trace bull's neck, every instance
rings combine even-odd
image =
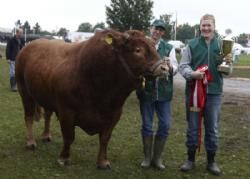
[[[124,58],[125,57],[123,57],[119,54],[117,54],[117,56],[122,66],[126,71],[129,77],[130,78],[134,78],[135,79],[136,78],[135,74],[134,74],[129,66]]]

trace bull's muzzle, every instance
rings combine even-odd
[[[169,68],[166,62],[162,60],[160,60],[156,62],[150,69],[150,70],[154,77],[155,76],[165,76],[169,74]]]

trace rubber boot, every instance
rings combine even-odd
[[[15,77],[10,77],[10,85],[11,91],[15,91],[13,92],[17,91],[17,89]]]
[[[221,174],[221,171],[219,167],[215,161],[214,159],[216,154],[216,152],[214,151],[207,151],[207,170],[213,174],[213,175],[217,175],[217,176]]]
[[[153,137],[151,136],[143,136],[142,141],[143,139],[143,146],[144,158],[141,164],[141,167],[146,168],[150,167],[151,162],[152,148]]]
[[[153,158],[151,162],[152,166],[157,168],[161,170],[164,170],[165,169],[165,165],[162,162],[161,156],[164,149],[165,143],[166,143],[166,139],[158,138],[160,137],[155,136],[154,145],[154,147]]]
[[[181,171],[186,172],[194,168],[195,168],[195,155],[196,151],[194,150],[188,150],[188,159],[180,168]]]

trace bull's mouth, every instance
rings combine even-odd
[[[161,60],[158,61],[152,65],[150,69],[149,68],[150,73],[151,71],[153,75],[154,73],[158,68],[162,63],[163,65],[163,61]]]

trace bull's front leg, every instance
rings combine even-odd
[[[50,124],[52,112],[47,110],[45,110],[45,112],[44,117],[45,121],[44,125],[45,124],[43,133],[42,134],[42,141],[46,142],[50,142],[52,139],[51,133],[50,130]]]
[[[109,131],[104,131],[99,134],[99,150],[97,162],[97,168],[102,169],[109,169],[111,168],[109,160],[107,158],[107,150],[108,142],[109,142],[112,131],[113,130],[107,130]]]
[[[69,164],[70,160],[70,147],[74,140],[75,136],[75,132],[74,119],[68,116],[71,116],[69,115],[64,115],[66,116],[59,117],[61,128],[61,133],[62,131],[64,145],[59,158],[57,161],[60,166],[64,166],[68,164]]]

